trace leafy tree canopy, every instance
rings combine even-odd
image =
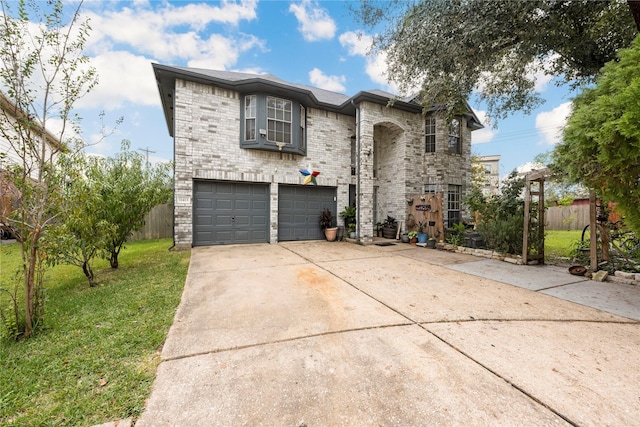
[[[603,69],[595,87],[586,90],[574,99],[574,109],[564,130],[563,143],[557,146],[553,155],[553,165],[555,170],[567,175],[570,180],[600,191],[604,198],[617,202],[619,207],[626,214],[626,223],[640,234],[640,141],[640,37],[636,37],[631,48],[619,50],[617,60],[609,62]]]
[[[102,160],[95,174],[96,180],[95,191],[101,194],[103,202],[102,208],[98,213],[101,219],[113,225],[115,231],[110,235],[106,248],[112,268],[118,268],[118,256],[122,248],[134,232],[144,225],[145,217],[155,205],[170,202],[172,195],[172,182],[170,174],[171,164],[167,163],[160,163],[155,165],[145,164],[144,156],[139,153],[130,150],[130,142],[124,139],[121,146],[121,152],[115,156]]]
[[[389,78],[398,84],[401,91],[407,93],[419,88],[426,108],[435,105],[447,105],[450,111],[469,97],[475,89],[480,99],[486,102],[490,116],[499,119],[514,111],[529,112],[543,101],[535,90],[534,74],[556,77],[556,84],[571,83],[575,86],[590,82],[606,62],[613,60],[618,49],[629,45],[636,33],[634,20],[627,4],[621,1],[495,0],[418,0],[408,2],[404,0],[383,1],[362,1],[355,11],[357,17],[366,27],[376,30],[386,24],[383,31],[375,37],[373,50],[387,53]]]

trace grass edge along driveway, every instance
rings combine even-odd
[[[181,297],[189,263],[190,251],[168,251],[171,239],[130,242],[120,255],[120,267],[113,271],[103,259],[95,263],[95,270],[99,286],[90,289],[80,268],[69,266],[58,266],[50,270],[45,279],[46,295],[43,329],[31,340],[16,342],[3,338],[0,342],[0,426],[44,425],[67,426],[86,426],[129,417],[137,417],[143,412],[145,400],[149,395],[159,361],[159,355]],[[6,288],[19,262],[19,248],[14,244],[0,246],[0,283]],[[7,298],[2,296],[0,303],[7,304]]]

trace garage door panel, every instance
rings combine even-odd
[[[197,209],[211,209],[213,206],[213,201],[210,199],[198,197],[195,200],[195,205]]]
[[[309,217],[308,215],[300,214],[298,215],[294,215],[293,218],[293,222],[297,223],[298,224],[307,224],[311,221],[309,221]]]
[[[220,214],[214,215],[214,226],[231,226],[233,222],[233,217],[230,215],[226,213],[222,214]]]
[[[199,215],[195,217],[196,222],[201,225],[204,226],[212,226],[213,224],[213,218],[209,216]]]
[[[228,195],[234,194],[234,190],[236,187],[236,183],[216,182],[215,183],[211,183],[209,189],[206,191],[213,192],[219,195],[227,194]]]
[[[251,224],[251,221],[249,217],[247,216],[243,216],[239,215],[234,217],[234,225],[239,226],[247,226]]]
[[[194,245],[212,245],[219,244],[268,242],[269,238],[269,184],[205,181],[194,181]]]
[[[251,209],[251,201],[249,200],[236,200],[234,205],[234,209],[236,212],[243,211],[250,211]],[[252,195],[248,195],[246,196],[250,196]]]
[[[268,203],[265,201],[258,201],[254,200],[253,202],[252,200],[252,209],[263,210],[265,210],[265,212],[268,208]]]
[[[218,199],[220,200],[215,200],[215,209],[218,210],[231,210],[233,206],[233,201],[229,199]]]

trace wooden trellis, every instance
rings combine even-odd
[[[539,170],[531,171],[525,175],[525,192],[524,199],[525,203],[524,212],[524,223],[522,262],[526,265],[530,261],[536,260],[540,264],[544,264],[544,213],[545,209],[544,202],[544,185],[545,177],[549,174],[549,170],[547,168]],[[537,225],[536,235],[532,236],[532,225]],[[532,237],[534,238],[535,246],[531,249],[529,245]]]

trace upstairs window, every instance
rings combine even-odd
[[[425,125],[425,152],[430,153],[434,153],[436,150],[436,120],[434,116],[431,116],[426,118]]]
[[[267,99],[267,140],[271,142],[290,144],[291,140],[292,108],[292,102],[284,99],[268,96]]]
[[[302,150],[306,150],[306,111],[304,106],[300,105],[300,124],[299,133],[300,131],[299,138],[299,145]]]
[[[244,95],[242,99],[241,118],[242,129],[240,131],[240,147],[246,149],[256,149],[306,155],[306,111],[304,106],[296,101],[270,95],[257,93]]]
[[[256,96],[252,95],[253,96],[246,96],[245,99],[244,113],[245,121],[245,140],[250,141],[256,140],[256,107],[257,103]]]
[[[454,154],[462,154],[461,146],[460,129],[460,121],[457,119],[453,119],[449,125],[448,138],[448,152]]]

